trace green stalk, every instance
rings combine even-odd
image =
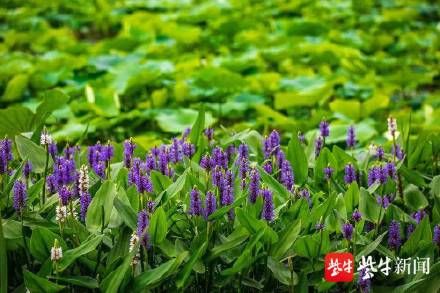
[[[6,243],[4,239],[3,232],[2,223],[2,219],[0,216],[0,293],[7,293],[8,289],[7,285],[8,279],[8,272],[6,247]]]
[[[94,271],[94,275],[96,275],[97,271],[98,270],[101,259],[102,249],[103,244],[101,241],[98,252],[97,261]],[[101,234],[104,234],[105,216],[104,206],[101,206],[101,213],[102,211],[101,217],[102,223],[101,230]]]
[[[48,145],[45,146],[46,150],[45,168],[44,171],[44,177],[42,189],[42,199],[41,201],[43,206],[45,202],[46,186],[46,184],[48,168],[49,156]]]
[[[26,261],[28,269],[31,270],[31,262],[29,253],[29,249],[27,245],[24,229],[23,218],[22,214],[21,217],[21,224],[23,240],[24,247],[25,249]]]

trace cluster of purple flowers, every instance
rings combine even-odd
[[[351,224],[347,222],[342,225],[342,233],[344,238],[348,240],[351,240],[353,232],[353,228],[352,224]]]
[[[348,148],[353,148],[356,144],[356,137],[355,130],[354,126],[350,126],[347,131],[347,133],[346,144]]]
[[[105,171],[111,160],[114,154],[114,150],[113,146],[109,143],[103,145],[99,142],[95,145],[89,146],[88,151],[88,158],[89,164],[95,173],[100,177],[104,179],[106,176]]]
[[[263,199],[263,207],[261,217],[265,220],[269,222],[273,221],[274,217],[274,210],[273,197],[272,193],[269,189],[265,188],[261,190],[261,194]]]
[[[203,208],[202,203],[202,201],[199,190],[195,187],[191,190],[190,195],[190,201],[189,214],[195,216],[205,216],[206,219],[212,214],[216,211],[217,205],[217,200],[213,192],[209,190],[206,194],[205,199],[205,208]]]
[[[14,195],[13,200],[13,206],[16,211],[20,213],[21,213],[26,206],[27,196],[27,190],[26,185],[20,180],[18,180],[14,182],[13,191]]]
[[[388,246],[392,249],[397,250],[402,244],[402,242],[400,232],[400,223],[394,220],[390,222],[388,233]]]
[[[147,172],[146,164],[142,162],[139,158],[137,158],[133,159],[133,160],[131,168],[129,169],[128,178],[128,183],[131,185],[135,185],[139,193],[150,192],[154,191],[153,190],[153,186],[148,173]]]
[[[12,141],[9,139],[5,138],[5,139],[0,140],[0,174],[4,174],[8,172],[8,166],[9,162],[13,159],[12,150]]]
[[[382,196],[378,195],[376,198],[377,202],[382,208],[387,209],[391,203],[392,201],[392,197],[388,195],[384,195]]]
[[[136,233],[139,239],[141,245],[145,247],[145,248],[149,248],[150,245],[149,240],[149,235],[148,231],[149,225],[149,216],[146,210],[142,210],[138,212],[138,217],[137,228]]]
[[[384,184],[389,180],[387,179],[396,180],[397,172],[395,165],[391,162],[389,162],[384,165],[379,165],[371,167],[368,172],[368,186],[370,186],[377,182],[381,184]]]
[[[131,138],[129,140],[125,140],[123,145],[124,147],[123,155],[124,159],[124,165],[126,168],[130,168],[131,167],[132,159],[136,145]]]
[[[357,180],[357,176],[356,171],[353,165],[353,164],[350,163],[346,165],[344,171],[345,171],[344,180],[346,184],[351,184],[351,183],[356,181]]]

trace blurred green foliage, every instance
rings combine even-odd
[[[342,129],[354,122],[363,132],[361,142],[382,133],[386,116],[390,114],[406,120],[411,112],[414,129],[427,128],[438,132],[440,119],[439,61],[440,57],[439,22],[440,10],[435,1],[389,0],[383,1],[308,1],[247,1],[243,0],[207,1],[72,0],[30,1],[3,0],[0,9],[0,88],[1,122],[7,124],[7,116],[21,121],[10,127],[0,127],[1,134],[13,134],[41,127],[32,117],[42,101],[57,104],[44,122],[51,125],[56,139],[75,141],[87,133],[86,139],[111,138],[119,140],[132,135],[139,144],[147,147],[155,143],[163,132],[172,133],[180,132],[194,122],[201,103],[205,103],[208,111],[207,124],[218,123],[239,131],[250,127],[264,129],[273,128],[311,130],[324,116]]]

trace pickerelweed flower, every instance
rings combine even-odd
[[[301,197],[305,198],[307,200],[309,207],[312,207],[312,201],[311,199],[309,190],[305,188],[301,189],[299,193]]]
[[[344,171],[345,171],[344,180],[346,184],[351,184],[351,183],[356,181],[357,177],[356,176],[356,171],[353,165],[354,164],[349,163],[345,166]]]
[[[214,135],[214,129],[212,128],[206,128],[204,131],[205,136],[207,137],[208,141],[211,141],[213,139]]]
[[[206,218],[210,216],[211,214],[215,212],[216,208],[216,198],[212,192],[210,191],[209,190],[206,194],[205,203],[205,216]]]
[[[326,180],[330,180],[334,171],[332,167],[328,166],[324,168],[324,177]]]
[[[166,146],[162,146],[160,149],[158,157],[158,166],[159,170],[162,174],[167,176],[170,177],[172,176],[172,172],[170,168],[169,167],[169,161],[170,157],[167,149]]]
[[[293,187],[294,183],[294,173],[290,163],[288,160],[284,159],[281,164],[280,178],[280,182],[285,186],[287,190],[291,191]]]
[[[75,178],[76,169],[75,168],[75,164],[74,160],[65,158],[66,157],[57,157],[55,160],[54,168],[54,172],[53,173],[57,182],[58,185],[66,185],[74,182]]]
[[[212,161],[214,166],[219,166],[225,169],[229,168],[228,167],[228,161],[226,153],[219,147],[215,147],[212,151],[212,157],[211,155]]]
[[[81,220],[84,221],[86,217],[87,211],[92,199],[89,193],[88,192],[86,193],[81,195],[80,198],[80,212]]]
[[[261,190],[261,194],[263,199],[263,207],[261,217],[265,220],[269,222],[273,221],[274,217],[274,208],[272,192],[269,189],[265,188]]]
[[[318,136],[315,141],[315,157],[317,158],[319,155],[323,147],[324,143],[323,138],[322,136]]]
[[[56,159],[54,158],[58,155],[58,151],[57,144],[55,142],[53,142],[48,145],[48,153],[51,155],[52,159]]]
[[[8,166],[9,162],[13,159],[12,150],[12,141],[9,139],[5,138],[5,139],[0,140],[0,174],[4,174],[8,172]]]
[[[358,278],[358,286],[360,290],[361,293],[369,293],[371,289],[371,280],[367,272],[366,268],[364,268],[360,270]]]
[[[148,232],[149,220],[146,210],[141,210],[138,214],[137,229],[136,234],[137,232],[137,235],[140,240],[141,245],[148,249],[149,245],[149,236]]]
[[[347,131],[347,133],[346,144],[348,148],[353,148],[356,144],[356,137],[355,130],[354,126],[350,126]]]
[[[315,229],[318,231],[322,231],[325,227],[324,223],[320,222],[319,222],[315,225]]]
[[[394,220],[392,221],[391,222],[388,231],[388,246],[392,249],[396,250],[397,249],[401,246],[402,242],[400,234],[400,223]]]
[[[207,154],[206,154],[202,156],[200,160],[200,166],[207,171],[209,171],[211,167],[211,159],[209,155]]]
[[[124,159],[124,165],[126,168],[130,168],[134,151],[136,147],[136,145],[133,141],[131,137],[130,139],[124,141],[123,147],[124,147],[123,155]]]
[[[246,157],[242,157],[240,160],[239,169],[239,177],[241,180],[241,186],[242,190],[244,190],[246,185],[246,181],[247,175],[249,168],[249,162],[247,158]]]
[[[385,154],[384,150],[382,146],[377,146],[375,156],[377,159],[381,161],[382,160],[383,160]]]
[[[190,205],[189,214],[195,216],[201,216],[202,214],[202,205],[200,197],[200,194],[197,188],[195,187],[191,190],[190,195]]]
[[[396,119],[390,116],[387,120],[388,124],[388,132],[389,136],[394,138],[396,134],[397,130],[397,123]]]
[[[377,202],[382,208],[387,209],[388,207],[391,203],[391,201],[392,201],[390,196],[385,195],[383,196],[377,196],[376,201],[377,199]]]
[[[438,224],[434,227],[433,236],[433,243],[440,247],[440,224]]]
[[[232,145],[229,145],[226,149],[226,153],[228,161],[228,162],[232,162],[233,158],[235,155],[237,151],[236,147],[235,146],[231,144]]]
[[[320,136],[324,138],[328,137],[330,133],[329,127],[329,123],[325,120],[324,120],[320,122],[319,128],[320,132]]]
[[[28,179],[29,178],[32,171],[32,164],[28,159],[25,164],[23,168],[23,176]]]
[[[195,145],[189,142],[183,142],[182,145],[182,150],[185,157],[191,158],[195,153]]]
[[[150,201],[147,202],[147,212],[151,214],[153,213],[155,209],[155,204],[156,206],[155,202],[150,200]]]
[[[251,203],[255,203],[258,195],[259,195],[260,185],[260,175],[257,169],[253,167],[250,173],[249,192],[249,199]]]
[[[20,180],[16,180],[13,187],[13,194],[14,192],[13,200],[13,206],[16,211],[20,213],[25,209],[27,200],[27,192],[26,185]]]
[[[299,131],[297,135],[299,142],[303,144],[305,143],[305,137],[303,133]]]
[[[358,209],[357,209],[355,210],[354,210],[352,214],[352,218],[355,222],[359,222],[362,218],[362,215]]]
[[[263,143],[263,149],[264,155],[266,159],[272,156],[273,155],[277,155],[280,149],[280,142],[281,140],[278,131],[274,130],[273,130],[269,136],[265,138],[264,142]]]
[[[264,169],[266,173],[271,174],[272,174],[273,171],[272,162],[269,160],[267,161],[263,164],[263,169]]]
[[[344,238],[350,241],[352,237],[353,231],[353,226],[349,223],[344,223],[342,227],[342,233]]]
[[[61,224],[65,222],[67,218],[67,206],[63,205],[57,205],[56,209],[55,218],[57,222],[57,223]]]
[[[223,186],[223,179],[224,177],[223,172],[220,166],[216,166],[213,171],[212,174],[212,184],[221,190]]]
[[[391,153],[399,160],[403,160],[405,156],[405,154],[402,148],[397,144],[395,146],[393,145],[391,149]]]
[[[134,158],[132,163],[132,167],[129,170],[128,177],[128,181],[130,185],[135,185],[139,193],[149,192],[153,192],[153,186],[151,181],[148,175],[144,169],[145,169],[140,159],[138,158]]]
[[[183,146],[181,140],[177,139],[178,138],[173,138],[172,143],[169,148],[170,161],[174,163],[175,163],[179,162],[183,160]]]
[[[48,132],[46,128],[45,127],[41,133],[40,138],[40,143],[42,146],[46,146],[52,143],[53,142],[52,137]]]
[[[56,178],[54,174],[50,174],[47,178],[46,187],[49,193],[52,194],[56,192],[58,188],[58,186]]]
[[[74,157],[75,153],[80,151],[80,147],[78,146],[71,146],[67,145],[64,151],[64,157],[67,159],[73,159]]]
[[[230,184],[225,184],[222,191],[221,198],[221,202],[222,206],[226,206],[232,204],[234,200],[233,188],[232,187]]]
[[[51,249],[51,261],[56,262],[60,261],[62,259],[63,255],[62,248],[59,244],[59,243],[58,239],[55,239],[53,247]]]
[[[397,172],[395,164],[391,162],[388,162],[385,166],[386,174],[387,172],[388,177],[394,180],[398,179],[397,178]]]
[[[374,184],[375,182],[379,180],[380,176],[380,167],[376,166],[373,166],[373,167],[369,169],[368,174],[368,186],[370,186]]]
[[[72,191],[68,186],[64,185],[58,190],[59,196],[59,198],[62,204],[63,205],[67,205],[69,201],[72,197],[73,196]]]
[[[155,157],[152,153],[148,153],[146,156],[145,166],[147,172],[149,175],[152,170],[156,170],[156,161]]]
[[[412,214],[412,218],[418,223],[416,224],[420,224],[420,223],[425,216],[427,215],[425,211],[422,209]]]

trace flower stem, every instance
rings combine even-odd
[[[45,201],[46,186],[47,174],[48,170],[49,154],[48,147],[46,144],[46,157],[45,162],[44,177],[42,189],[42,192],[41,205],[44,205]]]

